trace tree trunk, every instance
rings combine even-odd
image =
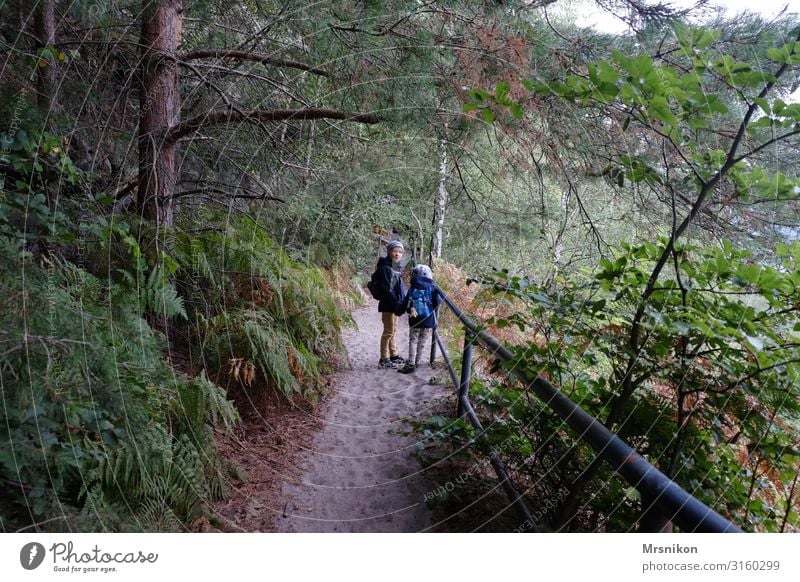
[[[687,393],[679,388],[678,391],[677,403],[676,436],[674,440],[669,462],[664,472],[666,476],[672,479],[676,476],[678,470],[679,462],[688,438],[689,424],[692,414],[691,410],[685,410]]]
[[[37,85],[37,102],[43,121],[47,122],[51,110],[56,84],[56,67],[55,54],[50,59],[46,59],[46,65],[37,67],[38,76]],[[55,43],[55,32],[56,26],[54,0],[42,0],[35,16],[36,49],[50,48],[52,50]]]
[[[567,189],[562,192],[560,203],[564,218],[556,235],[553,246],[553,256],[552,263],[542,284],[546,287],[551,286],[555,281],[560,271],[565,237],[567,229],[579,210],[579,206],[577,203],[570,211],[569,204],[569,190]]]
[[[786,508],[781,524],[780,528],[779,533],[784,533],[789,517],[791,511],[793,507],[793,499],[797,484],[800,477],[800,471],[795,476],[786,499]]]
[[[172,197],[177,180],[176,141],[166,139],[169,130],[179,122],[180,106],[176,50],[180,40],[182,19],[182,0],[148,0],[143,3],[141,40],[142,52],[141,61],[142,83],[140,93],[139,136],[139,187],[137,199],[138,210],[144,218],[153,222],[158,227],[170,227],[173,222]]]
[[[438,259],[442,257],[443,235],[443,228],[447,199],[446,180],[447,182],[447,158],[446,139],[447,125],[445,122],[444,129],[444,136],[440,139],[439,146],[440,151],[439,184],[434,215],[434,229],[433,238],[431,246],[431,265],[434,258]]]

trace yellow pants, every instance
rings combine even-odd
[[[383,331],[380,342],[380,359],[384,359],[397,356],[398,352],[396,344],[396,334],[398,317],[391,312],[381,312],[383,327]]]

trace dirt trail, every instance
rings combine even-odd
[[[426,364],[412,374],[401,374],[394,370],[377,368],[381,325],[376,303],[371,300],[367,306],[353,313],[358,328],[344,331],[343,338],[350,360],[350,368],[335,374],[332,388],[334,392],[321,414],[322,426],[300,458],[300,476],[283,484],[277,504],[285,509],[274,521],[279,532],[420,532],[432,525],[431,515],[424,502],[425,495],[432,488],[414,455],[416,439],[391,433],[409,429],[401,420],[405,417],[423,417],[432,413],[431,401],[452,388],[428,384],[433,372]],[[401,356],[407,357],[408,327],[407,318],[401,318],[397,341]]]

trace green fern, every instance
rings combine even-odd
[[[158,474],[164,472],[170,464],[172,455],[172,448],[169,435],[162,428],[152,427],[147,427],[142,430],[136,431],[134,437],[125,441],[115,448],[109,451],[107,457],[101,461],[101,473],[103,486],[109,490],[117,490],[122,494],[139,498],[145,495],[146,489],[144,485],[150,477],[151,473]]]
[[[218,286],[218,279],[214,268],[212,268],[207,248],[206,248],[208,240],[199,238],[192,236],[187,233],[179,233],[176,238],[176,244],[174,250],[175,259],[182,268],[185,274],[191,276],[193,280],[198,281],[203,279],[213,288]]]
[[[165,498],[154,496],[144,501],[137,512],[137,520],[140,527],[143,531],[158,532],[167,532],[178,533],[187,531],[186,525],[178,516],[167,503]],[[161,489],[157,485],[155,489]]]
[[[175,443],[173,460],[170,468],[167,495],[171,506],[179,507],[188,520],[192,521],[202,515],[206,500],[210,499],[210,493],[205,475],[204,464],[200,453],[186,434],[182,434]]]
[[[143,530],[166,531],[181,531],[188,524],[205,514],[212,499],[220,498],[225,491],[220,477],[219,462],[215,455],[208,455],[207,448],[213,441],[213,434],[204,426],[194,436],[185,431],[175,438],[171,437],[163,427],[151,427],[139,433],[136,438],[125,442],[111,451],[101,464],[100,471],[88,475],[97,479],[86,489],[87,495],[91,492],[103,491],[105,499],[116,500],[127,505],[131,514],[142,520]]]
[[[231,402],[226,399],[224,390],[209,380],[204,370],[200,375],[185,383],[178,385],[177,398],[171,401],[171,408],[178,422],[184,422],[188,431],[197,431],[207,424],[224,428],[228,432],[238,420],[238,415]]]
[[[44,522],[53,531],[183,531],[225,491],[212,426],[230,430],[237,416],[221,390],[203,375],[193,380],[174,372],[161,357],[165,339],[152,331],[142,316],[141,294],[136,289],[137,277],[120,274],[113,281],[103,280],[72,263],[57,260],[43,268],[29,262],[14,244],[0,237],[0,295],[10,299],[0,303],[0,391],[4,405],[0,441],[14,444],[13,455],[5,447],[0,452],[0,483],[21,483],[21,487],[3,489],[0,498],[0,523],[5,531]],[[181,314],[178,295],[160,291],[171,287],[158,270],[147,277],[145,298],[148,310],[158,306],[167,314]],[[24,282],[17,276],[24,268],[26,275]]]
[[[290,400],[298,396],[307,397],[311,396],[317,387],[320,373],[318,361],[308,348],[295,340],[269,313],[261,311],[243,311],[218,316],[208,322],[204,351],[207,361],[220,370],[230,358],[242,358],[254,363],[263,378],[282,396]]]
[[[188,318],[184,305],[183,300],[178,294],[174,286],[171,284],[162,267],[158,266],[151,270],[141,291],[141,303],[143,310],[149,310],[168,318],[180,315],[184,319]]]

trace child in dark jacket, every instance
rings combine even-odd
[[[432,335],[433,329],[437,328],[437,308],[441,302],[441,296],[432,279],[432,270],[426,265],[419,264],[412,270],[411,287],[406,295],[403,303],[409,315],[409,355],[406,365],[398,371],[404,373],[412,373],[420,364],[424,347]]]
[[[383,331],[380,342],[380,353],[379,368],[394,368],[396,364],[401,364],[406,361],[399,356],[395,339],[396,335],[398,315],[404,312],[403,303],[405,292],[402,280],[400,263],[404,252],[404,246],[398,239],[388,242],[387,249],[387,257],[380,258],[377,264],[379,297],[378,311],[382,314]]]

